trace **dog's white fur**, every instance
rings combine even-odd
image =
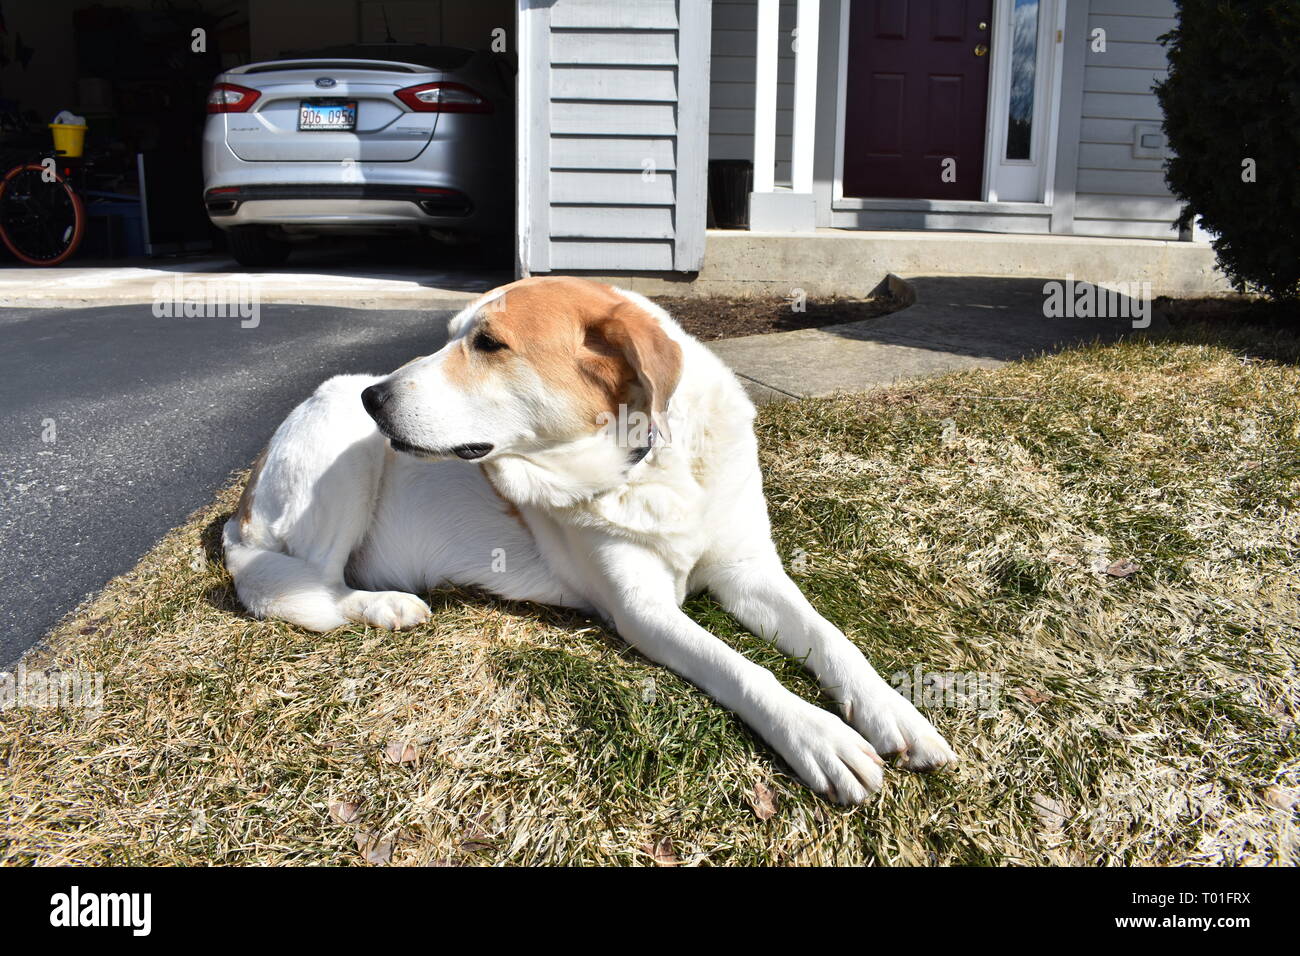
[[[631,465],[627,448],[606,431],[559,438],[566,399],[517,364],[511,379],[467,388],[453,380],[447,362],[514,285],[486,294],[451,319],[447,346],[386,376],[341,375],[326,381],[279,426],[224,537],[226,561],[244,605],[253,613],[322,631],[356,620],[386,628],[411,627],[429,618],[429,608],[416,594],[448,583],[481,587],[506,599],[540,602],[597,612],[642,653],[688,679],[739,716],[779,753],[811,788],[841,802],[860,802],[883,782],[880,754],[900,754],[903,766],[925,770],[956,760],[952,750],[922,715],[886,683],[842,632],[819,615],[785,573],[771,538],[752,425],[755,410],[732,372],[656,305],[632,292],[613,290],[622,300],[645,311],[680,349],[680,374],[656,442],[645,459]],[[807,666],[842,710],[843,720],[787,690],[767,671],[723,643],[680,611],[685,595],[706,588],[740,622]],[[395,452],[361,403],[362,389],[381,383],[398,396],[384,430],[421,449],[448,449],[468,443],[491,442],[495,449],[478,464],[431,452],[421,456]],[[584,295],[585,280],[555,279],[567,286],[550,288]]]

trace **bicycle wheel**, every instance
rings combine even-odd
[[[40,164],[33,163],[13,167],[0,182],[0,239],[13,254],[28,265],[47,266],[60,264],[73,254],[83,237],[86,217],[82,201],[64,178],[56,173],[51,181],[45,167]]]

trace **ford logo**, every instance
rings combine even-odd
[[[320,88],[331,88],[336,85],[336,81],[332,78],[326,77],[315,79],[315,85]]]

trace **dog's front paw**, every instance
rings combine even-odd
[[[364,622],[390,630],[400,630],[413,627],[428,620],[432,612],[424,601],[412,594],[398,591],[383,591],[381,592],[364,592],[358,601],[357,616]]]
[[[956,754],[940,734],[912,704],[875,674],[867,679],[854,677],[828,690],[828,694],[839,702],[845,720],[873,745],[877,752],[886,755],[898,755],[900,766],[919,771],[932,770],[957,761]]]
[[[883,762],[871,745],[851,727],[826,710],[798,698],[768,735],[768,741],[811,789],[840,804],[858,804],[880,789],[883,781]]]

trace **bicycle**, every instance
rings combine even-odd
[[[86,228],[87,214],[79,193],[79,182],[84,166],[79,158],[39,153],[9,169],[0,183],[0,240],[21,261],[32,266],[54,266],[66,261],[78,248]]]

